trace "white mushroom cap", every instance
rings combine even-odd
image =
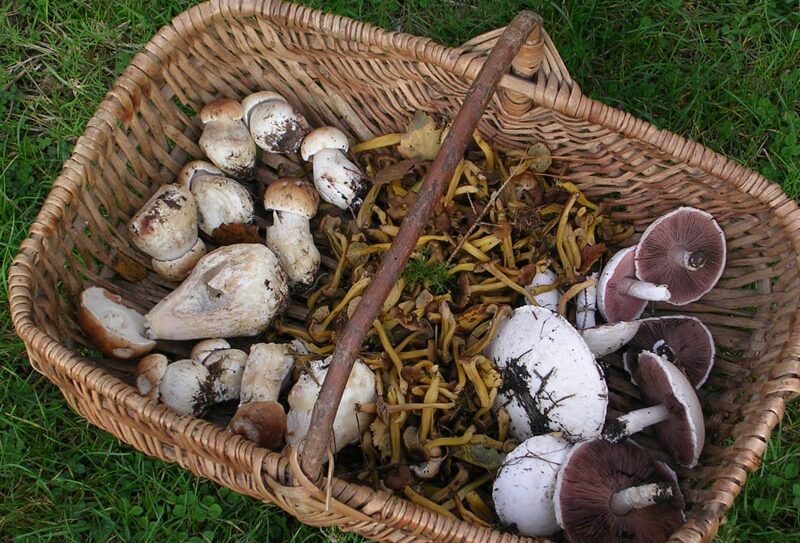
[[[294,110],[288,102],[273,98],[265,100],[254,99],[252,94],[242,102],[245,112],[245,122],[255,143],[264,150],[275,153],[290,153],[298,150],[303,139],[311,130],[305,118]]]
[[[209,103],[202,109],[200,115],[202,121],[205,125],[199,143],[200,147],[211,161],[226,173],[235,177],[251,178],[254,172],[256,155],[256,145],[252,138],[248,129],[242,121],[243,109],[237,101],[230,99],[224,99]]]
[[[215,386],[215,402],[238,399],[240,395],[247,354],[237,349],[214,350],[207,355],[202,363],[208,369]]]
[[[556,288],[534,295],[534,299],[538,303],[540,307],[556,312],[558,308],[559,301],[561,297],[560,291]],[[535,274],[531,282],[525,289],[531,292],[538,287],[554,285],[557,279],[556,274],[550,268],[546,268]]]
[[[367,189],[367,181],[365,176],[355,164],[348,160],[342,152],[336,149],[323,149],[313,155],[313,175],[315,185],[323,200],[342,209],[357,209],[363,201],[363,196]]]
[[[197,240],[197,214],[194,197],[188,190],[179,185],[171,184],[160,187],[133,217],[128,226],[131,240],[137,248],[154,258],[161,260],[173,260],[179,258],[192,249]]]
[[[265,246],[258,244],[236,244],[216,249],[203,257],[187,279],[176,289],[154,307],[145,317],[145,328],[148,336],[153,338],[182,340],[223,337],[254,336],[264,331],[273,319],[286,305],[288,298],[288,283],[276,256]]]
[[[376,402],[375,377],[371,369],[360,360],[356,360],[349,378],[334,421],[333,430],[333,447],[336,453],[347,445],[359,441],[362,433],[368,428],[373,416],[356,410],[358,405]],[[289,393],[288,401],[290,408],[287,418],[287,443],[295,448],[308,432],[312,410],[328,370],[331,356],[323,361],[315,361],[311,363],[311,369],[314,379],[307,374],[302,374]]]
[[[261,91],[249,95],[243,99],[241,103],[243,111],[243,118],[247,119],[252,109],[260,104],[271,101],[277,101],[286,103],[287,101],[283,96],[276,92],[270,91]]]
[[[144,317],[139,313],[125,304],[121,297],[111,293],[104,288],[92,286],[81,292],[78,300],[77,315],[78,324],[95,345],[107,356],[126,360],[143,356],[155,347],[155,341],[144,336]]]
[[[154,400],[158,400],[160,384],[166,371],[167,366],[169,362],[166,356],[162,354],[154,353],[144,357],[138,362],[135,373],[135,381],[138,392],[142,395]]]
[[[550,536],[560,529],[557,522],[553,497],[556,489],[557,475],[571,448],[571,444],[553,434],[546,434],[529,438],[507,455],[496,476],[493,486],[493,499],[498,516],[503,524],[513,524],[522,536]]]
[[[196,360],[202,364],[208,355],[215,351],[230,349],[231,347],[228,341],[222,338],[213,338],[209,339],[203,340],[195,344],[192,349],[190,355],[191,359]]]
[[[511,317],[502,322],[485,353],[501,372],[503,383],[495,402],[506,409],[510,418],[509,431],[517,439],[526,439],[534,435],[549,431],[562,431],[566,440],[579,441],[599,436],[604,423],[608,399],[608,390],[603,373],[586,343],[580,335],[563,317],[546,309],[528,305],[516,309]]]
[[[198,225],[201,230],[208,235],[212,235],[215,229],[224,224],[251,224],[254,219],[254,206],[252,196],[246,188],[234,180],[225,177],[204,175],[192,180],[192,192],[197,203]]]
[[[177,282],[182,281],[189,275],[196,264],[206,253],[206,247],[203,241],[199,237],[194,246],[184,255],[173,260],[164,261],[153,258],[151,262],[154,271],[161,277],[168,280]]]
[[[300,149],[301,156],[304,161],[308,161],[319,151],[323,149],[337,149],[345,152],[349,149],[349,145],[347,137],[344,132],[335,127],[330,126],[326,126],[312,130],[304,139]]]
[[[607,324],[582,330],[581,334],[592,352],[597,357],[601,357],[614,352],[618,350],[628,343],[635,336],[639,329],[640,325],[640,321],[632,321]]]
[[[185,164],[176,178],[175,183],[187,189],[191,190],[193,181],[197,178],[205,176],[220,176],[224,177],[224,172],[211,163],[206,161],[196,160]]]
[[[185,415],[199,415],[213,403],[215,395],[212,383],[208,369],[198,362],[186,359],[177,361],[168,365],[159,388],[160,397],[162,402],[180,414]]]
[[[288,381],[294,365],[294,351],[289,344],[259,343],[251,346],[244,372],[240,400],[240,405],[252,402],[258,402],[277,401],[280,391]]]

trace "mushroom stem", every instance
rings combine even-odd
[[[628,436],[636,433],[648,427],[664,421],[668,418],[668,410],[665,405],[661,404],[654,406],[640,409],[631,412],[619,417],[607,425],[603,433],[605,439],[612,442],[619,442]]]
[[[669,301],[671,296],[669,290],[666,285],[657,285],[652,283],[626,278],[622,278],[619,283],[620,290],[628,295],[642,300],[659,301]]]
[[[277,210],[273,212],[274,223],[266,228],[266,244],[277,256],[291,283],[302,286],[306,286],[312,283],[321,261],[319,250],[315,246],[309,225],[309,219],[299,214]]]
[[[616,515],[621,516],[626,515],[635,509],[639,509],[666,502],[672,499],[673,495],[673,490],[670,485],[663,483],[651,483],[627,488],[613,494],[610,501],[610,511]]]
[[[694,271],[703,268],[706,262],[706,253],[703,251],[693,251],[683,250],[678,253],[677,258],[680,265],[689,270]]]

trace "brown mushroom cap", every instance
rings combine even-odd
[[[140,394],[156,401],[159,395],[159,387],[167,368],[169,361],[165,355],[157,353],[152,353],[142,358],[138,363],[135,372],[135,381],[137,389]]]
[[[639,330],[627,346],[633,351],[625,357],[627,370],[636,381],[638,381],[638,353],[643,350],[652,351],[670,361],[684,373],[692,385],[697,389],[704,384],[714,364],[715,346],[713,337],[708,329],[699,319],[689,316],[677,315],[671,316],[641,319]]]
[[[286,415],[283,406],[276,402],[250,402],[240,406],[229,424],[229,430],[234,433],[240,435],[262,447],[272,450],[278,450],[282,447],[286,430]]]
[[[242,119],[244,112],[241,104],[237,101],[233,99],[224,98],[209,103],[204,106],[200,113],[200,119],[203,124],[214,121],[221,120],[231,120],[233,121]]]
[[[265,209],[292,213],[310,219],[316,214],[319,203],[319,196],[314,187],[300,179],[282,178],[268,186],[264,194],[263,203]]]
[[[684,501],[674,473],[669,467],[655,460],[643,449],[629,442],[614,444],[600,440],[578,443],[570,452],[559,474],[554,499],[558,523],[564,528],[568,539],[573,542],[612,543],[657,543],[666,541],[675,530],[684,522]],[[612,498],[616,493],[629,488],[651,483],[662,484],[672,489],[672,496],[664,501],[620,515],[613,512],[611,505]]]
[[[726,263],[726,245],[724,233],[711,214],[694,208],[681,207],[663,216],[654,222],[645,230],[637,247],[635,257],[636,274],[641,280],[667,285],[671,293],[670,303],[677,305],[684,305],[697,300],[712,289],[720,278]]]

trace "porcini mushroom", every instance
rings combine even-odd
[[[254,336],[264,331],[273,319],[286,305],[288,298],[288,283],[277,258],[267,247],[259,244],[237,244],[219,248],[204,256],[198,263],[188,278],[171,293],[157,304],[145,317],[145,331],[149,338],[182,340],[221,337]]]
[[[226,98],[207,103],[200,112],[200,119],[204,126],[199,142],[201,148],[209,159],[219,168],[227,174],[237,178],[249,179],[253,177],[255,167],[256,151],[256,146],[248,129],[242,121],[244,113],[242,106],[238,101]]]
[[[357,406],[376,402],[375,376],[372,370],[361,360],[356,360],[346,385],[334,422],[332,444],[335,453],[349,444],[359,442],[362,432],[367,430],[373,416],[358,410]],[[287,418],[287,443],[296,448],[308,432],[312,410],[328,370],[332,357],[311,362],[309,370],[311,374],[303,373],[289,392],[288,401],[290,408]]]
[[[206,357],[213,352],[221,350],[230,349],[231,347],[228,341],[222,338],[213,338],[200,341],[193,346],[190,353],[190,358],[199,362],[203,363]]]
[[[638,362],[637,353],[642,350],[651,351],[667,359],[684,373],[695,389],[699,389],[706,381],[714,364],[715,346],[713,337],[708,329],[699,319],[690,316],[676,315],[638,320],[640,327],[630,342],[630,352],[624,356],[625,368],[632,377],[635,384]]]
[[[533,294],[534,300],[538,303],[540,307],[556,312],[557,310],[561,295],[557,287],[555,286],[557,278],[556,274],[549,268],[546,268],[536,273],[526,289]],[[547,288],[543,292],[535,293],[538,288]]]
[[[168,365],[159,387],[159,396],[162,402],[180,414],[198,416],[216,402],[216,396],[214,382],[210,375],[209,371],[205,366],[194,360],[184,359]]]
[[[590,328],[583,329],[580,333],[592,352],[597,357],[601,357],[617,351],[629,342],[635,335],[639,329],[641,321],[634,321],[630,322],[619,322],[597,326]]]
[[[182,257],[194,247],[197,241],[197,212],[194,198],[190,191],[180,185],[170,184],[160,187],[133,217],[128,226],[131,241],[140,250],[155,259],[163,261],[170,261]]]
[[[211,379],[214,381],[215,401],[220,402],[239,399],[241,391],[246,361],[248,360],[247,354],[237,349],[221,349],[210,352],[201,362],[209,371]]]
[[[565,531],[568,540],[574,542],[591,541],[597,543],[660,543],[666,541],[684,521],[684,502],[675,473],[667,465],[656,461],[643,449],[631,443],[613,444],[600,439],[576,444],[567,455],[557,477],[554,500],[556,520]]]
[[[201,161],[194,161],[187,164],[179,174],[179,181],[190,189],[196,202],[198,227],[206,234],[211,236],[218,227],[228,224],[241,224],[246,225],[252,223],[254,219],[254,207],[252,197],[247,189],[235,180],[227,178],[212,165]]]
[[[617,252],[606,265],[601,274],[597,287],[597,306],[606,321],[610,323],[622,321],[632,321],[639,318],[647,305],[648,301],[670,301],[670,292],[667,286],[636,280],[634,260],[635,247],[628,247]]]
[[[229,429],[232,433],[240,435],[262,447],[272,450],[278,450],[282,447],[286,430],[286,415],[282,405],[277,402],[263,402],[255,401],[240,406],[229,423]]]
[[[704,445],[705,429],[702,410],[694,389],[683,373],[667,360],[651,352],[643,351],[638,358],[638,377],[640,392],[647,407],[633,411],[608,422],[603,431],[603,436],[606,440],[617,442],[650,426],[655,425],[656,434],[662,445],[678,464],[691,468],[695,466]]]
[[[313,172],[314,184],[323,200],[341,209],[349,209],[355,212],[360,207],[368,188],[367,179],[358,167],[352,162],[338,149],[323,149],[313,154]]]
[[[167,368],[168,360],[164,354],[153,353],[142,358],[138,363],[135,372],[135,381],[138,392],[142,395],[155,400],[159,400],[159,387]]]
[[[274,153],[289,153],[296,152],[299,148],[303,139],[311,130],[305,118],[294,110],[284,97],[269,90],[248,95],[242,102],[245,124],[248,128],[253,139],[258,146],[267,151]]]
[[[312,283],[319,268],[321,258],[319,251],[316,247],[310,230],[309,221],[316,213],[319,202],[318,194],[313,187],[299,179],[282,179],[267,186],[263,201],[265,210],[273,210],[273,225],[266,227],[266,244],[276,254],[292,286],[306,287]]]
[[[726,261],[726,243],[724,233],[711,214],[691,207],[681,207],[657,219],[645,230],[636,249],[635,258],[636,275],[644,281],[667,284],[670,292],[670,303],[676,305],[685,305],[699,299],[713,288],[721,277]]]
[[[346,134],[337,128],[329,126],[325,126],[312,130],[304,139],[300,148],[301,157],[304,161],[308,161],[319,151],[323,149],[337,149],[343,152],[347,152],[349,148],[349,144]]]
[[[152,258],[151,263],[154,271],[160,276],[168,280],[178,282],[182,281],[189,275],[196,264],[206,253],[206,247],[203,241],[198,238],[194,246],[184,255],[173,260],[164,261]]]
[[[528,305],[516,309],[511,317],[500,324],[485,353],[495,364],[502,376],[502,384],[495,403],[505,408],[510,418],[510,434],[519,440],[550,431],[561,431],[568,441],[580,441],[599,436],[604,422],[608,399],[608,390],[602,370],[580,334],[561,316],[544,308]]]
[[[145,355],[155,347],[155,341],[145,336],[144,317],[134,309],[125,304],[122,298],[101,287],[92,286],[84,290],[78,298],[77,317],[78,324],[91,341],[107,356],[127,360]]]
[[[494,481],[492,495],[497,514],[503,524],[514,527],[521,535],[532,536],[547,536],[553,534],[559,530],[553,499],[556,487],[558,472],[573,445],[554,434],[545,434],[528,438],[507,455],[500,468]]]

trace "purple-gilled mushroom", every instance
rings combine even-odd
[[[199,261],[188,278],[144,316],[145,332],[148,338],[181,340],[228,337],[254,336],[264,331],[269,325],[274,317],[284,309],[288,300],[288,282],[276,256],[265,246],[258,244],[236,244],[219,248],[207,254]]]
[[[568,540],[574,543],[586,542],[599,543],[662,543],[685,521],[684,502],[675,473],[666,465],[653,459],[647,451],[629,442],[613,444],[602,440],[594,440],[575,445],[569,452],[557,477],[554,500],[556,520],[565,531]]]
[[[543,288],[547,289],[542,292],[534,293],[533,298],[541,307],[557,313],[561,293],[555,285],[557,278],[556,274],[549,268],[545,268],[537,272],[532,279],[526,290],[533,293],[536,289]]]
[[[647,305],[648,301],[669,301],[671,296],[668,286],[638,280],[635,273],[634,252],[636,247],[628,247],[619,251],[611,258],[602,271],[597,287],[597,306],[605,320],[610,323],[625,321],[633,321],[639,318]]]
[[[81,293],[78,300],[77,315],[78,324],[90,340],[106,355],[119,359],[128,360],[145,355],[155,347],[155,341],[145,336],[145,318],[134,309],[128,306],[121,297],[112,293],[101,287],[92,286],[86,289]]]
[[[513,437],[520,440],[551,431],[560,431],[568,441],[581,441],[599,436],[604,422],[608,400],[608,389],[602,370],[580,334],[560,315],[540,307],[527,305],[516,309],[511,317],[502,322],[485,353],[494,363],[502,375],[503,382],[495,403],[506,408],[510,418],[509,430]]]
[[[631,341],[639,329],[641,321],[631,321],[629,322],[619,322],[597,326],[581,330],[580,332],[593,354],[597,357],[601,357],[609,354],[615,352]]]
[[[691,384],[698,389],[705,383],[713,367],[715,356],[715,346],[713,336],[706,326],[698,319],[690,316],[678,315],[643,319],[639,321],[640,325],[639,330],[629,343],[629,349],[623,356],[624,365],[635,384],[637,383],[638,361],[636,356],[641,349],[651,351],[668,360],[684,373]]]
[[[635,252],[636,275],[644,281],[667,284],[670,292],[669,303],[676,305],[685,305],[699,299],[714,287],[722,275],[726,261],[726,243],[724,233],[711,214],[691,207],[681,207],[657,219],[643,233]]]
[[[546,434],[532,437],[524,441],[508,454],[499,469],[493,485],[492,495],[496,511],[501,522],[525,536],[549,536],[560,530],[556,517],[554,499],[558,472],[567,457],[572,445],[555,434]]]
[[[602,435],[607,441],[618,442],[650,426],[655,426],[656,435],[662,445],[678,464],[690,468],[696,465],[704,445],[705,429],[702,410],[694,388],[683,373],[667,360],[651,352],[643,351],[638,358],[638,375],[640,391],[644,402],[650,406],[623,415],[607,423]]]

